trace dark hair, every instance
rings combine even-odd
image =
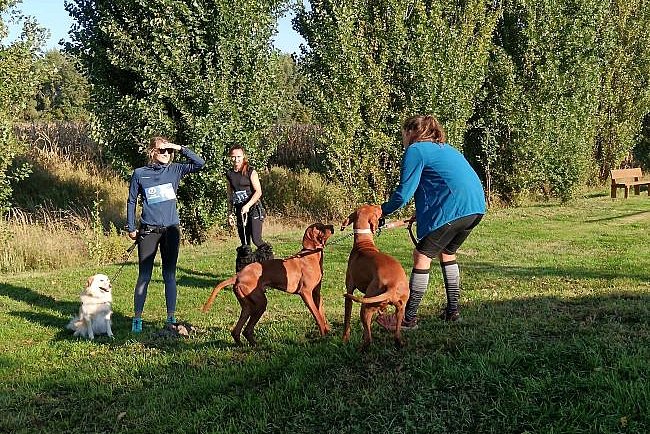
[[[234,145],[230,147],[228,154],[230,156],[234,150],[241,150],[244,156],[242,168],[241,173],[242,171],[242,175],[247,176],[249,167],[248,161],[245,150],[242,145]]]
[[[434,116],[430,115],[419,115],[408,118],[403,124],[402,131],[414,133],[409,144],[420,141],[430,141],[436,143],[446,143],[446,134],[442,126]]]

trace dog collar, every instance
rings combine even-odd
[[[354,234],[372,234],[373,232],[368,228],[364,229],[354,229]]]

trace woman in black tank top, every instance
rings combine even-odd
[[[257,172],[249,165],[243,148],[239,145],[235,145],[230,149],[229,154],[232,165],[232,169],[225,174],[228,181],[228,200],[231,217],[233,213],[242,246],[248,246],[252,243],[257,247],[259,251],[271,247],[262,240],[262,227],[265,213],[260,200],[262,193],[261,186]],[[246,219],[246,225],[243,224]]]

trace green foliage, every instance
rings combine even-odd
[[[321,154],[327,157],[328,176],[360,191],[361,195],[381,201],[397,179],[402,150],[399,129],[406,116],[419,113],[436,114],[447,127],[450,142],[461,145],[466,122],[472,113],[474,99],[483,81],[496,14],[485,8],[482,1],[468,1],[460,3],[387,0],[370,2],[360,1],[310,1],[311,9],[299,10],[294,24],[310,46],[302,52],[299,64],[306,79],[302,100],[313,112],[313,119],[324,130]]]
[[[611,168],[630,158],[644,116],[650,112],[650,4],[643,1],[548,0],[544,1],[516,0],[495,2],[380,1],[370,4],[360,1],[312,1],[310,11],[303,7],[296,16],[295,27],[309,43],[298,62],[307,81],[301,98],[313,112],[313,121],[324,129],[321,154],[327,156],[327,175],[359,188],[365,196],[383,195],[395,178],[400,154],[397,137],[400,123],[408,114],[435,113],[447,128],[450,142],[460,146],[482,177],[489,197],[498,197],[513,202],[521,192],[541,193],[547,197],[571,198],[582,185],[604,179]]]
[[[274,150],[275,144],[264,140],[267,131],[278,118],[283,99],[282,89],[276,85],[279,73],[278,54],[271,49],[270,40],[284,0],[246,1],[206,0],[191,2],[176,0],[76,0],[67,4],[67,9],[76,20],[71,43],[66,48],[79,58],[90,78],[93,90],[91,98],[96,116],[93,134],[125,175],[144,162],[141,151],[152,135],[164,135],[195,150],[208,161],[207,169],[186,179],[179,190],[180,211],[186,234],[194,241],[202,241],[208,227],[225,216],[225,190],[223,154],[234,142],[243,145],[257,167],[263,166]]]
[[[299,99],[299,94],[303,86],[304,78],[299,72],[294,59],[291,55],[285,54],[280,54],[275,57],[278,64],[278,81],[277,85],[283,90],[282,97],[279,102],[277,123],[281,125],[306,124],[312,119],[307,108],[303,105]]]
[[[341,185],[326,181],[321,175],[304,170],[297,172],[274,166],[269,172],[260,172],[260,179],[263,186],[263,204],[272,215],[312,221],[329,221],[338,220],[348,215],[355,206],[356,200],[354,192]]]
[[[594,48],[601,33],[597,24],[606,9],[596,2],[557,2],[550,0],[503,2],[503,11],[495,32],[495,46],[490,57],[489,73],[483,88],[483,95],[476,108],[466,143],[476,154],[476,159],[480,161],[489,196],[498,196],[512,201],[520,191],[532,191],[568,199],[587,179],[592,166],[591,150],[594,142],[596,122],[594,114],[598,106],[599,64]]]
[[[610,169],[616,169],[625,160],[629,160],[640,131],[644,117],[650,112],[650,4],[643,0],[611,0],[606,3],[607,9],[598,22],[599,40],[596,48],[600,61],[600,88],[594,156],[598,164],[600,179],[607,179]]]
[[[650,113],[644,117],[641,132],[639,136],[638,141],[633,151],[634,159],[642,168],[645,172],[650,173]]]
[[[7,26],[3,20],[5,16],[17,23],[22,22],[23,26],[22,33],[18,40],[9,45],[0,45],[0,150],[0,211],[0,215],[4,214],[10,205],[9,199],[12,193],[11,183],[23,178],[29,174],[29,168],[23,165],[14,165],[14,159],[23,152],[24,148],[15,138],[12,129],[12,124],[18,114],[24,111],[38,81],[38,69],[35,65],[36,53],[43,41],[44,31],[34,20],[28,17],[24,17],[13,7],[18,2],[3,0],[0,4],[0,40],[7,34]]]
[[[317,152],[323,148],[320,144],[322,137],[322,129],[313,125],[305,124],[292,124],[290,125],[278,125],[272,130],[270,135],[278,144],[274,153],[269,160],[269,165],[274,165],[296,170],[305,169],[315,172],[325,173],[325,156]]]
[[[54,120],[84,122],[89,121],[88,109],[90,88],[86,78],[81,75],[77,69],[76,61],[73,57],[58,50],[50,50],[37,60],[38,69],[41,71],[40,78],[35,94],[32,98],[25,114],[27,120],[53,121]]]

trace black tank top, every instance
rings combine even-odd
[[[253,189],[250,176],[254,169],[249,166],[247,171],[248,175],[243,175],[242,172],[231,170],[226,173],[226,177],[230,185],[232,192],[232,196],[231,200],[234,205],[243,205],[249,200],[253,193]]]

